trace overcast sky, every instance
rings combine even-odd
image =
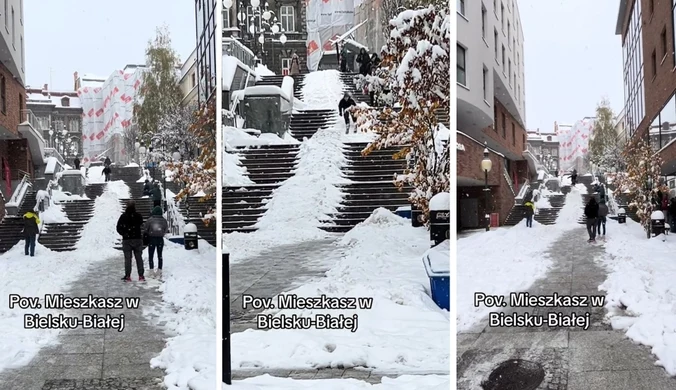
[[[156,27],[165,24],[169,27],[173,46],[182,60],[186,59],[195,47],[195,30],[194,1],[186,0],[175,1],[159,0],[118,0],[111,2],[84,0],[24,0],[24,19],[26,75],[26,84],[36,88],[50,82],[50,67],[52,72],[50,89],[73,90],[73,72],[88,73],[107,78],[113,71],[123,68],[127,64],[144,64],[147,41],[155,36]]]
[[[529,130],[553,131],[554,120],[561,124],[571,124],[586,116],[594,116],[596,105],[604,95],[608,98],[617,115],[623,108],[623,85],[621,37],[614,34],[620,0],[517,0],[523,27],[524,42],[527,126]]]

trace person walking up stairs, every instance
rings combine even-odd
[[[148,237],[149,266],[151,277],[161,278],[163,265],[163,256],[164,236],[169,232],[169,228],[167,220],[163,216],[162,208],[159,206],[155,206],[152,211],[152,215],[151,216],[144,225],[143,234]],[[157,271],[155,273],[153,259],[155,251],[157,251],[158,265]]]
[[[136,212],[136,206],[134,201],[129,201],[125,211],[118,220],[116,230],[122,237],[122,248],[125,260],[125,274],[122,280],[126,282],[131,281],[131,271],[132,265],[131,263],[132,253],[135,258],[140,282],[145,281],[144,272],[144,268],[142,256],[143,246],[143,238],[142,234],[143,218],[140,214]]]
[[[36,237],[39,232],[39,227],[40,221],[37,215],[33,212],[29,211],[24,214],[23,218],[24,224],[24,228],[23,232],[25,241],[25,255],[28,256],[34,257],[35,253]]]

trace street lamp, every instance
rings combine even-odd
[[[490,190],[488,186],[488,174],[492,167],[492,162],[489,156],[489,152],[486,141],[485,144],[484,157],[481,163],[481,168],[484,172],[485,176],[485,186],[484,190],[485,194],[485,211],[486,227],[486,231],[490,231],[490,214],[488,213],[489,207],[489,192]]]

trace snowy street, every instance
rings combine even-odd
[[[663,299],[670,294],[666,281],[676,276],[671,263],[673,237],[668,235],[666,243],[658,239],[647,240],[641,226],[630,220],[624,226],[611,219],[607,223],[607,235],[594,244],[586,243],[587,233],[583,226],[564,222],[568,213],[581,214],[581,201],[571,208],[572,197],[584,196],[586,186],[579,184],[569,194],[558,221],[554,226],[534,225],[531,231],[522,224],[507,229],[512,240],[533,242],[536,249],[523,259],[494,255],[491,260],[500,262],[500,267],[523,276],[521,281],[499,278],[505,273],[491,273],[486,277],[503,286],[489,291],[470,286],[464,287],[458,294],[472,294],[476,291],[506,295],[512,292],[526,291],[533,296],[607,296],[601,307],[508,307],[503,310],[490,309],[482,305],[473,311],[474,315],[459,315],[458,352],[458,389],[477,389],[502,361],[520,359],[537,363],[545,372],[544,380],[538,388],[575,390],[628,389],[675,389],[676,381],[668,376],[662,366],[673,375],[673,308]],[[529,314],[535,316],[577,315],[588,319],[584,326],[570,324],[531,326],[494,327],[489,324],[488,312],[502,312],[507,316]],[[473,249],[462,246],[484,232],[459,240],[459,254]],[[459,267],[459,282],[463,272],[469,272],[469,264]],[[495,242],[494,249],[500,246],[500,242]],[[652,253],[649,258],[642,253]]]
[[[224,180],[224,244],[230,254],[231,343],[234,389],[294,389],[299,388],[372,389],[447,388],[450,384],[448,373],[450,361],[449,312],[438,308],[430,296],[430,286],[421,257],[429,248],[429,231],[424,228],[413,228],[410,221],[393,213],[402,204],[408,204],[405,195],[392,186],[392,174],[403,167],[403,162],[391,160],[388,150],[376,153],[385,161],[361,159],[361,150],[372,135],[365,133],[346,134],[345,125],[335,110],[349,79],[334,70],[306,74],[302,94],[302,111],[294,112],[289,131],[297,140],[266,134],[254,138],[240,129],[224,127],[225,164],[231,166]],[[367,306],[336,308],[309,307],[305,308],[281,307],[283,300],[293,295],[302,298],[350,299],[371,298]],[[351,324],[322,329],[317,326],[271,325],[282,318],[315,319],[321,316],[355,319]],[[251,299],[270,300],[272,306],[252,306]],[[353,171],[362,176],[352,180]],[[322,121],[328,115],[328,124]]]

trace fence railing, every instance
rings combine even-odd
[[[244,64],[248,66],[253,70],[255,67],[255,56],[253,52],[238,40],[233,38],[223,38],[223,54],[235,57],[239,60]]]
[[[29,174],[25,173],[21,181],[16,188],[12,195],[11,199],[6,204],[6,206],[14,206],[18,208],[21,204],[25,197],[27,193],[29,188],[33,186]]]
[[[513,195],[516,195],[516,191],[515,190],[514,185],[510,176],[505,166],[503,164],[503,172],[502,172],[505,179]]]
[[[48,129],[44,129],[41,123],[32,111],[33,110],[27,109],[23,109],[19,112],[21,113],[21,122],[28,122],[34,129],[39,131],[41,136],[42,136],[42,131],[46,130]]]

